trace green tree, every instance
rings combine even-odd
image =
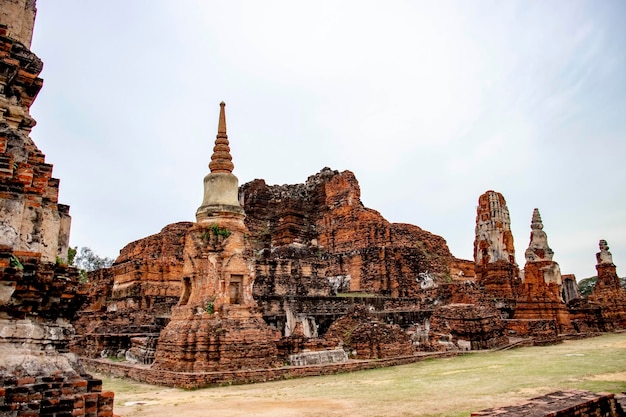
[[[73,260],[73,264],[78,268],[88,272],[103,268],[108,268],[114,263],[114,259],[106,257],[101,257],[93,252],[94,251],[87,247],[81,247],[79,252],[77,248],[73,248],[74,254]],[[69,257],[69,250],[68,252],[68,259]]]
[[[578,284],[579,290],[582,296],[585,297],[589,296],[592,292],[594,288],[597,281],[597,276],[593,276],[593,277],[586,278],[579,281]]]

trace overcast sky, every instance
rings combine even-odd
[[[363,203],[391,221],[415,224],[445,238],[454,256],[472,260],[477,197],[491,188],[502,193],[509,205],[518,263],[523,267],[533,208],[539,207],[550,244],[563,273],[575,273],[578,279],[594,275],[598,239],[607,239],[620,275],[626,275],[626,3],[622,1],[339,1],[39,0],[32,50],[44,60],[44,86],[31,111],[38,123],[31,134],[61,181],[60,201],[71,206],[72,223],[71,246],[87,246],[103,256],[116,257],[123,246],[178,221],[192,221],[202,200],[203,182],[216,134],[219,102],[225,100],[229,140],[240,184],[261,177],[269,184],[301,183],[324,167],[353,171],[360,183]]]

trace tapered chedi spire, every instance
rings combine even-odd
[[[548,245],[547,236],[543,229],[543,224],[539,211],[536,207],[533,212],[531,223],[531,233],[529,246],[525,252],[525,257],[527,262],[551,261],[554,253]]]
[[[220,172],[227,173],[232,173],[234,166],[232,162],[232,157],[230,153],[230,149],[226,130],[225,107],[225,102],[220,102],[220,110],[218,126],[218,131],[213,152],[209,166],[211,173],[216,173]]]
[[[212,156],[209,164],[210,172],[204,179],[204,195],[202,204],[198,209],[196,213],[196,218],[198,223],[216,223],[220,218],[231,217],[245,217],[244,212],[239,202],[238,193],[238,180],[236,176],[232,174],[234,166],[230,152],[228,137],[226,131],[225,103],[221,101],[218,127],[218,131]]]
[[[543,229],[543,223],[539,211],[536,207],[533,212],[531,223],[531,229],[529,246],[525,252],[526,264],[524,281],[532,282],[534,276],[539,282],[543,282],[547,284],[552,283],[562,286],[562,280],[559,264],[553,261],[554,252],[549,246],[546,232]],[[530,270],[534,268],[537,272]]]

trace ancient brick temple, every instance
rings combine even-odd
[[[209,166],[211,172],[204,178],[204,199],[196,214],[196,223],[187,230],[183,251],[182,292],[179,302],[172,309],[171,319],[160,335],[155,355],[154,369],[193,372],[248,368],[270,368],[278,365],[276,343],[281,334],[268,326],[263,320],[252,295],[252,288],[255,276],[255,262],[249,238],[249,232],[244,222],[245,215],[238,198],[238,179],[232,174],[233,166],[226,130],[225,103],[221,102],[217,137]]]
[[[573,332],[569,314],[562,296],[562,279],[559,265],[553,259],[553,251],[548,244],[547,235],[543,230],[543,225],[539,210],[535,208],[532,215],[530,241],[529,246],[525,252],[526,262],[522,282],[516,286],[516,303],[513,318],[508,327],[513,330],[517,336],[530,336],[548,338],[556,338],[560,334]]]
[[[70,224],[69,207],[58,203],[59,180],[52,177],[52,165],[46,163],[43,154],[28,135],[36,122],[30,115],[29,110],[43,83],[38,76],[42,68],[41,60],[29,50],[36,11],[35,0],[0,0],[0,330],[0,415],[7,416],[112,416],[113,394],[101,391],[101,382],[85,374],[76,356],[69,352],[69,344],[75,332],[71,321],[85,297],[79,286],[77,269],[66,266]]]

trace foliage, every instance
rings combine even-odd
[[[86,271],[82,269],[79,272],[79,283],[85,283],[89,281],[87,271]]]
[[[67,259],[67,264],[71,266],[73,266],[75,261],[75,258],[78,252],[76,247],[74,248],[70,247],[68,248]]]
[[[335,296],[342,298],[369,298],[376,297],[376,295],[374,294],[363,292],[354,292],[344,293],[338,292]]]
[[[218,238],[219,237],[227,238],[232,234],[229,230],[223,227],[218,226],[217,224],[213,223],[203,234],[202,232],[201,238],[205,240],[210,241],[212,237]]]
[[[226,238],[230,236],[231,232],[227,229],[219,226],[214,223],[211,225],[211,229],[214,235],[218,236],[222,236]]]
[[[592,292],[594,288],[597,281],[597,276],[593,276],[593,277],[586,278],[579,281],[578,284],[579,290],[582,296],[585,297],[589,296]]]
[[[205,305],[205,311],[210,315],[214,313],[214,309],[215,305],[214,306],[215,297],[213,297],[208,300],[207,301]]]
[[[23,270],[24,268],[22,264],[18,258],[14,255],[12,255],[9,262],[10,267],[11,267],[18,270]]]
[[[88,272],[112,266],[114,259],[106,257],[102,257],[94,253],[93,250],[87,247],[81,247],[79,251],[77,247],[71,248],[68,249],[68,264],[77,267],[80,271],[79,282],[84,283],[88,282]]]
[[[77,251],[77,247],[72,249],[76,252],[73,260],[73,264],[80,269],[88,272],[110,267],[113,263],[114,259],[106,257],[101,257],[93,252],[90,248],[86,247],[81,247],[80,251]],[[69,250],[68,252],[68,259],[69,257]]]

